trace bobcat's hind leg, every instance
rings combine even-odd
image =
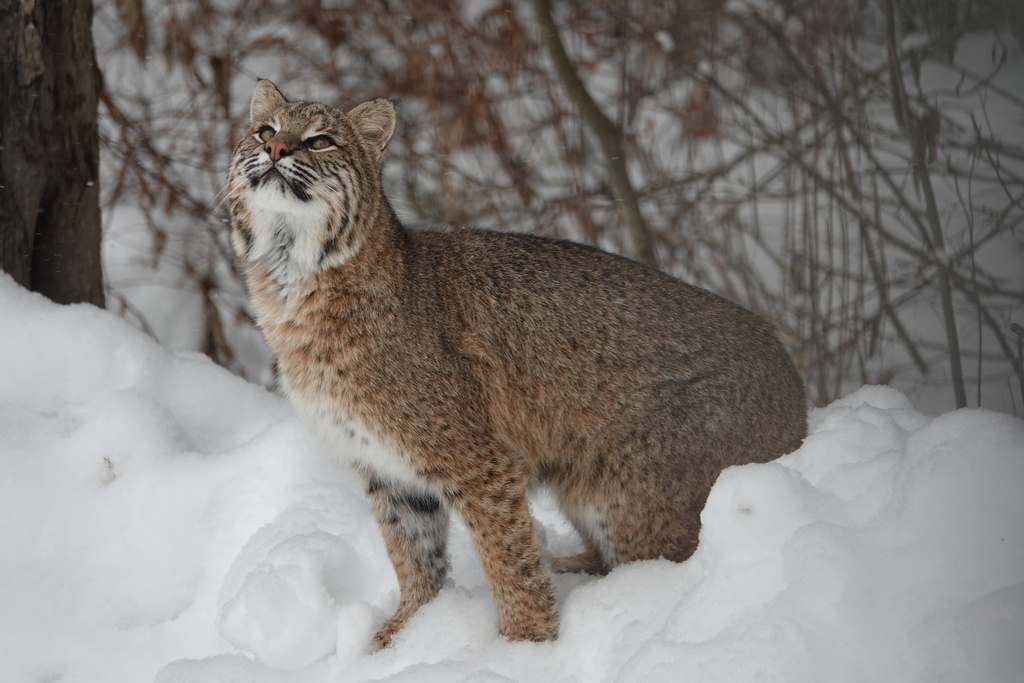
[[[584,539],[586,550],[576,555],[561,557],[552,559],[551,564],[552,571],[559,573],[584,573],[601,576],[606,575],[609,570],[599,550]]]
[[[562,512],[566,513],[578,533],[583,544],[583,552],[576,555],[569,555],[565,557],[557,557],[551,560],[551,570],[560,573],[590,573],[602,577],[611,570],[599,544],[595,543],[589,529],[581,522],[579,515],[575,515],[563,507]],[[606,547],[608,544],[606,536],[603,540]]]
[[[617,557],[609,536],[604,512],[600,512],[592,505],[584,504],[566,499],[563,495],[559,495],[559,501],[562,512],[567,516],[580,537],[584,547],[582,552],[576,555],[553,559],[551,563],[552,570],[558,573],[584,573],[601,576],[606,575],[617,563]]]
[[[686,484],[679,483],[684,477],[665,477],[672,482],[659,487],[653,480],[642,486],[636,486],[622,496],[630,504],[609,506],[607,516],[607,529],[617,562],[611,566],[636,561],[663,558],[676,562],[685,562],[697,548],[701,525],[700,516],[711,486],[694,477]]]
[[[367,493],[383,536],[389,557],[393,565],[400,586],[400,604],[394,615],[381,626],[371,642],[369,649],[374,652],[386,647],[417,610],[436,596],[444,582],[449,567],[446,549],[449,512],[437,497],[428,492],[396,486],[371,477],[367,486]]]

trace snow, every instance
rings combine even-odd
[[[347,472],[319,449],[282,399],[219,368],[199,355],[170,353],[118,317],[86,305],[59,307],[0,276],[0,548],[0,679],[13,681],[116,682],[464,681],[1018,681],[1024,662],[1024,423],[1005,414],[968,409],[927,418],[894,389],[868,386],[810,414],[811,433],[801,449],[772,463],[732,468],[722,474],[706,504],[699,550],[686,564],[655,561],[622,566],[606,577],[557,576],[562,633],[556,643],[507,643],[496,634],[496,612],[465,530],[455,523],[452,533],[453,572],[441,595],[414,618],[389,649],[370,657],[363,652],[372,632],[397,604],[397,587],[367,503]],[[534,509],[549,553],[575,552],[576,539],[549,499],[540,495]]]

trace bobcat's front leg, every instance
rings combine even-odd
[[[370,643],[370,651],[375,652],[387,646],[417,610],[437,595],[444,581],[448,568],[446,549],[449,513],[439,499],[428,492],[400,487],[371,478],[367,487],[367,492],[384,539],[389,557],[396,573],[400,589],[400,604],[394,615],[383,624]]]
[[[452,506],[459,512],[466,524],[484,568],[498,612],[500,634],[511,640],[543,641],[556,639],[558,631],[558,621],[553,590],[547,570],[541,560],[541,553],[528,503],[524,476],[511,458],[496,458],[485,474],[466,482],[459,494],[452,499]]]

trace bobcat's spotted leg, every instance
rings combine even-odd
[[[436,596],[444,581],[448,568],[446,548],[449,512],[437,497],[428,492],[398,487],[371,477],[367,487],[367,492],[384,538],[388,554],[396,573],[400,589],[400,604],[394,615],[380,627],[370,644],[370,651],[375,652],[387,646],[418,609]]]
[[[558,622],[553,590],[547,570],[541,560],[541,553],[529,508],[524,478],[511,457],[493,459],[494,467],[488,470],[486,478],[481,476],[467,483],[462,491],[452,499],[452,505],[463,518],[482,562],[498,612],[500,634],[513,641],[545,641],[557,638]]]

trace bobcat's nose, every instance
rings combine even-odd
[[[279,140],[271,140],[265,144],[264,149],[273,161],[277,161],[286,156],[291,154],[292,150],[286,143]]]

